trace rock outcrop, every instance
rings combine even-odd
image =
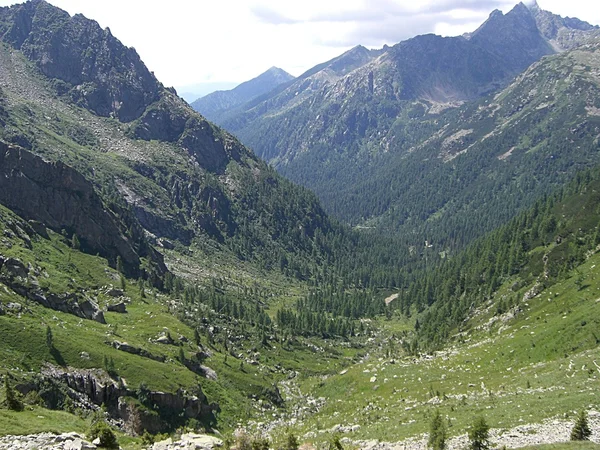
[[[81,249],[90,253],[97,253],[106,257],[114,267],[118,256],[122,259],[126,272],[133,276],[139,276],[140,256],[148,256],[153,260],[158,271],[164,273],[166,270],[160,254],[143,242],[134,244],[146,254],[138,255],[133,243],[125,236],[122,228],[126,225],[121,223],[115,213],[106,208],[91,184],[79,172],[60,162],[51,163],[32,153],[21,148],[0,142],[0,203],[12,210],[23,218],[37,221],[58,232],[65,231],[69,235],[76,234],[81,244]]]
[[[128,353],[133,354],[147,358],[156,361],[161,362],[165,362],[165,357],[161,355],[155,355],[141,348],[136,347],[129,344],[125,342],[120,342],[116,341],[109,344],[113,347],[118,350]]]
[[[145,431],[156,433],[167,431],[171,425],[166,419],[181,418],[185,420],[193,418],[204,423],[211,423],[213,419],[213,412],[219,410],[219,406],[215,403],[209,403],[205,395],[199,390],[196,395],[191,395],[181,390],[174,393],[154,391],[149,391],[146,402],[153,408],[142,407],[133,399],[137,396],[136,392],[125,387],[110,377],[105,371],[98,369],[59,368],[52,365],[47,365],[42,370],[42,377],[56,381],[70,389],[73,396],[79,397],[79,403],[85,404],[87,402],[97,406],[105,405],[109,413],[115,418],[123,420],[123,426],[126,431],[133,434],[141,434]]]
[[[212,450],[222,446],[223,444],[222,440],[212,436],[195,434],[193,433],[187,433],[182,435],[177,441],[170,438],[166,440],[154,443],[150,450],[173,450],[178,449],[201,450]]]
[[[24,450],[36,449],[41,450],[88,450],[97,449],[96,445],[86,440],[86,437],[74,432],[69,433],[58,434],[48,433],[43,433],[32,435],[26,435],[16,436],[8,435],[0,438],[0,449],[15,450],[23,449]]]
[[[12,289],[18,294],[51,309],[74,315],[85,319],[92,320],[102,323],[106,323],[103,313],[99,308],[97,303],[84,295],[72,292],[56,293],[50,292],[46,289],[42,289],[37,282],[37,278],[30,268],[17,258],[6,258],[0,255],[0,281]]]

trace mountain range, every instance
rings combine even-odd
[[[0,371],[0,447],[93,448],[86,437],[104,447],[169,448],[220,446],[220,439],[193,434],[210,431],[237,448],[298,448],[298,441],[319,447],[395,448],[427,444],[427,432],[452,435],[453,447],[464,447],[474,421],[490,420],[498,445],[514,446],[566,440],[576,410],[598,409],[597,364],[599,358],[600,220],[600,30],[590,24],[520,4],[506,14],[496,11],[475,32],[449,39],[427,34],[376,51],[359,46],[294,78],[275,68],[233,90],[209,96],[201,115],[157,79],[136,53],[91,19],[70,15],[42,0],[0,8]],[[208,121],[202,114],[213,117],[239,137]],[[319,194],[284,178],[274,168]],[[251,144],[268,163],[244,145]]]
[[[496,10],[475,32],[460,37],[446,38],[433,35],[424,35],[375,51],[357,47],[335,59],[311,69],[292,82],[223,115],[217,122],[236,135],[287,177],[315,191],[327,211],[346,222],[356,225],[377,226],[407,234],[416,234],[415,241],[427,239],[425,229],[440,221],[461,222],[465,217],[451,212],[451,204],[469,205],[489,217],[492,203],[467,201],[477,188],[463,181],[481,171],[469,166],[474,154],[455,153],[452,158],[433,157],[421,149],[437,146],[439,154],[461,142],[473,143],[475,135],[492,133],[490,119],[483,120],[475,108],[483,108],[481,99],[491,104],[503,103],[511,93],[519,91],[524,98],[510,101],[528,103],[526,87],[528,76],[519,78],[514,86],[503,94],[496,94],[511,84],[516,76],[535,62],[544,61],[527,72],[532,77],[562,61],[559,55],[553,64],[546,57],[574,48],[598,35],[598,28],[577,19],[565,19],[541,9],[535,4],[528,7],[521,3],[506,14]],[[496,181],[499,177],[517,178],[522,164],[515,162],[514,168],[508,163],[493,169]],[[455,187],[440,185],[439,180],[448,180],[437,172],[451,167],[463,183]],[[495,210],[510,217],[521,202],[512,202],[514,206],[496,205]],[[436,205],[414,199],[431,189],[435,191]],[[508,190],[506,199],[512,198],[512,185],[499,181],[491,190]],[[530,85],[528,89],[544,98],[546,86]],[[513,129],[499,128],[502,134],[511,134]],[[475,222],[487,222],[488,218],[474,218]],[[492,220],[485,231],[499,223]],[[426,210],[412,211],[413,204]],[[419,195],[412,198],[413,186]],[[441,248],[449,242],[445,236]],[[566,82],[575,82],[575,75]]]
[[[278,67],[272,67],[258,76],[237,86],[230,90],[213,92],[192,102],[190,106],[211,121],[216,121],[221,114],[253,100],[258,97],[271,91],[280,85],[291,81],[294,77]]]

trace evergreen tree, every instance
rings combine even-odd
[[[51,329],[49,325],[48,325],[46,329],[46,345],[48,349],[52,350],[54,349],[53,334]]]
[[[116,271],[122,274],[124,273],[124,267],[122,259],[120,256],[117,256],[116,263]]]
[[[440,410],[436,410],[430,424],[430,429],[428,442],[428,446],[434,450],[444,450],[446,447],[446,440],[447,436],[446,425],[439,411]]]
[[[470,444],[469,448],[473,450],[486,450],[490,447],[489,436],[489,426],[486,421],[484,417],[480,417],[475,420],[468,433]]]
[[[589,427],[588,422],[587,413],[583,410],[581,410],[575,422],[575,424],[571,432],[570,439],[573,441],[583,441],[588,440],[591,435],[591,431]]]
[[[8,374],[4,378],[5,402],[7,409],[14,411],[21,411],[23,408],[22,403],[17,399],[13,389],[9,381]]]

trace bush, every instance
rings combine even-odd
[[[489,436],[489,426],[483,417],[479,417],[481,418],[476,419],[469,431],[468,434],[470,442],[470,449],[475,450],[486,450],[490,447]]]
[[[270,443],[268,439],[257,437],[258,438],[253,438],[251,444],[252,450],[269,450],[270,447]]]
[[[120,448],[119,447],[116,436],[115,435],[108,424],[102,420],[98,420],[93,423],[89,431],[88,436],[92,441],[99,437],[99,446],[102,447],[112,449]]]
[[[439,411],[440,410],[436,410],[430,424],[430,428],[428,444],[429,447],[435,450],[444,450],[446,447],[446,440],[447,436],[446,427],[445,423]]]
[[[588,440],[591,435],[591,431],[589,427],[588,422],[587,414],[583,409],[579,414],[575,422],[575,424],[571,432],[570,439],[573,441],[583,441]]]
[[[299,447],[299,443],[297,437],[292,433],[288,433],[286,441],[285,450],[298,450]]]
[[[329,445],[329,450],[344,450],[343,446],[341,443],[339,435],[336,435],[330,440]]]

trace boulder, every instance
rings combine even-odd
[[[110,312],[123,313],[127,313],[126,306],[127,305],[123,302],[118,302],[120,303],[109,305],[107,306],[107,310]]]

